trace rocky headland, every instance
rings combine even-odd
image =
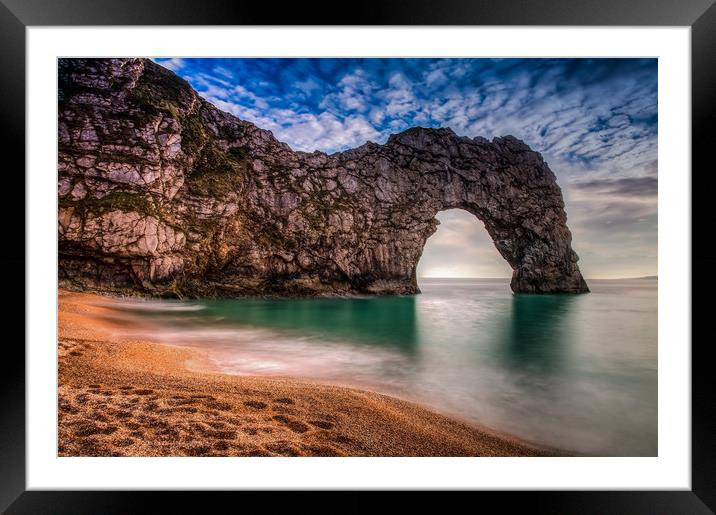
[[[427,238],[436,230],[438,211],[460,207],[483,221],[498,250],[514,270],[511,285],[514,293],[588,292],[571,245],[562,195],[554,175],[540,155],[512,136],[492,139],[459,137],[450,129],[414,128],[391,136],[384,146],[369,142],[357,148],[329,155],[294,151],[270,132],[213,107],[176,74],[147,59],[60,59],[59,64],[59,154],[58,159],[59,283],[69,289],[185,297],[199,296],[393,294],[419,292],[415,271]]]

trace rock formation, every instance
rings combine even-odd
[[[196,296],[389,294],[418,292],[415,269],[427,239],[436,229],[438,211],[461,207],[483,221],[497,248],[514,270],[511,286],[514,292],[587,292],[571,243],[561,191],[542,156],[512,136],[493,139],[459,137],[450,129],[413,128],[390,137],[384,146],[370,142],[348,151],[333,154],[297,152],[274,138],[272,133],[215,108],[172,72],[146,59],[64,59],[59,62],[59,132],[58,181],[59,279],[62,287],[157,295]]]

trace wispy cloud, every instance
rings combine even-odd
[[[374,129],[370,132],[380,143],[398,127],[408,127],[418,123],[425,126],[449,126],[462,135],[491,137],[513,134],[550,157],[594,167],[604,161],[618,158],[633,167],[642,164],[655,149],[657,112],[656,59],[620,59],[177,59],[156,60],[181,74],[205,97],[235,105],[234,111],[257,123],[272,119],[275,125],[291,125],[292,119],[277,116],[330,113],[334,118],[360,117]],[[300,150],[331,152],[344,149],[348,140],[337,134],[335,141],[317,135],[315,140],[287,140],[288,144]]]
[[[608,179],[592,180],[574,183],[576,188],[601,195],[621,197],[656,197],[658,190],[658,182],[656,177],[628,177],[613,179]]]
[[[180,58],[171,58],[169,59],[163,59],[159,60],[164,67],[176,72],[178,72],[184,65],[184,59]]]

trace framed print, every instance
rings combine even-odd
[[[539,2],[530,4],[449,2],[439,12],[427,3],[357,7],[349,26],[318,5],[319,16],[211,1],[200,13],[188,2],[145,6],[3,1],[3,153],[16,158],[5,204],[11,232],[12,249],[4,259],[13,296],[20,288],[17,270],[25,266],[25,303],[11,298],[7,321],[24,318],[25,353],[9,338],[2,437],[2,507],[10,513],[140,511],[143,503],[131,490],[353,490],[344,503],[346,512],[371,499],[357,490],[471,490],[515,508],[526,504],[540,512],[713,512],[713,405],[708,384],[707,338],[691,338],[709,302],[692,299],[692,270],[709,269],[707,214],[693,209],[711,174],[702,171],[712,136],[716,8],[709,2],[630,4]]]

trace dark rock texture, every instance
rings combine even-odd
[[[458,137],[452,130],[415,128],[390,137],[385,145],[370,143],[349,151],[333,154],[295,152],[268,132],[217,109],[203,99],[181,78],[151,61],[140,59],[72,59],[59,62],[59,281],[63,287],[179,296],[328,295],[359,293],[418,293],[415,270],[427,238],[436,230],[435,214],[444,209],[463,208],[483,221],[499,252],[514,269],[511,286],[514,292],[587,292],[571,243],[561,191],[542,157],[512,136],[493,139]]]

